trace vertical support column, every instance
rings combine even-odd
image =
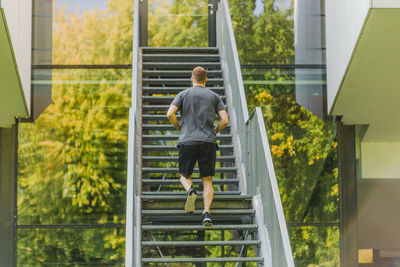
[[[17,153],[16,148],[17,140],[16,131],[17,127],[15,124],[12,128],[0,128],[0,266],[16,266],[16,186],[16,177],[17,161],[16,163]]]
[[[216,26],[216,14],[217,10],[218,2],[217,0],[208,0],[208,31],[209,47],[216,47],[217,45]]]
[[[32,61],[33,69],[31,74],[33,80],[37,81],[37,83],[33,84],[31,88],[32,93],[31,98],[31,120],[22,120],[22,122],[27,122],[35,121],[45,110],[52,102],[52,84],[42,83],[40,81],[52,81],[52,69],[48,68],[39,68],[44,65],[48,66],[52,65],[52,45],[53,37],[52,33],[53,25],[53,1],[41,0],[33,0],[32,5]]]
[[[358,248],[357,239],[358,235],[357,230],[357,186],[356,163],[355,125],[346,126],[341,121],[337,121],[339,146],[338,148],[339,158],[339,180],[340,202],[340,214],[341,256],[341,266],[346,267],[353,267],[358,266]]]
[[[140,0],[139,3],[139,21],[140,26],[139,31],[140,29],[139,40],[139,46],[143,47],[147,47],[148,45],[148,0]]]

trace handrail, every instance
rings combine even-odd
[[[137,194],[137,183],[136,179],[138,170],[137,165],[138,151],[138,127],[137,123],[138,105],[137,106],[139,84],[138,73],[139,56],[139,0],[135,0],[134,5],[133,30],[133,43],[132,66],[132,101],[129,113],[129,125],[128,148],[127,177],[126,213],[126,230],[125,253],[125,266],[130,267],[141,267],[141,220],[140,215],[141,205],[140,198]]]
[[[261,108],[256,108],[249,118],[238,54],[227,0],[221,0],[218,7],[217,18],[217,44],[220,50],[222,66],[224,73],[225,86],[228,100],[232,107],[229,111],[230,119],[234,133],[235,148],[239,153],[238,158],[243,179],[245,192],[253,195],[253,206],[256,211],[255,221],[258,225],[258,238],[263,242],[258,254],[264,258],[264,266],[281,267],[294,267],[294,264],[285,220],[277,183]]]
[[[246,155],[248,155],[246,165],[247,179],[252,180],[247,183],[249,193],[255,195],[253,199],[253,205],[257,213],[256,220],[260,227],[265,227],[264,230],[268,237],[270,245],[270,250],[268,254],[270,259],[267,259],[271,265],[265,266],[294,266],[294,263],[285,219],[274,167],[268,140],[262,111],[260,107],[256,107],[245,126],[246,130]],[[264,237],[259,236],[261,240]]]
[[[139,53],[139,31],[140,27],[139,14],[139,0],[135,0],[134,5],[133,29],[133,37],[132,58],[132,101],[131,105],[136,113],[137,113],[137,108],[138,88],[138,84],[139,79],[138,75]]]

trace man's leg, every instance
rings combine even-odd
[[[196,191],[192,188],[193,183],[191,178],[192,176],[193,169],[197,160],[198,150],[198,146],[186,146],[184,145],[180,147],[179,154],[179,163],[180,181],[183,186],[187,192],[187,197],[184,208],[187,213],[193,213],[195,210],[195,203],[197,195]]]
[[[180,175],[180,182],[187,192],[192,187],[193,183],[191,178],[193,177],[190,174],[187,178],[181,174]]]
[[[202,177],[203,185],[203,195],[204,209],[203,213],[206,212],[210,213],[210,207],[213,200],[214,192],[212,181],[212,176],[208,176],[206,177]]]

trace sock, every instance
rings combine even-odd
[[[192,187],[189,188],[191,189],[187,190],[190,192],[189,195],[193,195],[191,194],[196,193],[197,194],[194,188]]]

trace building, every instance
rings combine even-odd
[[[397,27],[400,13],[400,6],[398,2],[381,0],[369,1],[339,1],[325,0],[327,85],[326,112],[337,118],[339,147],[339,172],[341,204],[340,208],[341,226],[341,242],[342,266],[398,266],[400,259],[400,216],[399,212],[400,200],[399,194],[400,186],[400,131],[397,119],[399,112],[399,84],[397,80],[399,69],[399,27]],[[309,93],[308,100],[310,111],[317,105],[324,105]]]
[[[0,237],[0,262],[2,266],[12,266],[16,259],[13,245],[16,237],[15,220],[15,201],[16,187],[15,181],[16,175],[16,162],[17,156],[16,149],[16,134],[15,119],[29,117],[31,109],[31,93],[30,89],[31,77],[31,23],[32,11],[30,1],[16,1],[2,0],[0,3]]]

